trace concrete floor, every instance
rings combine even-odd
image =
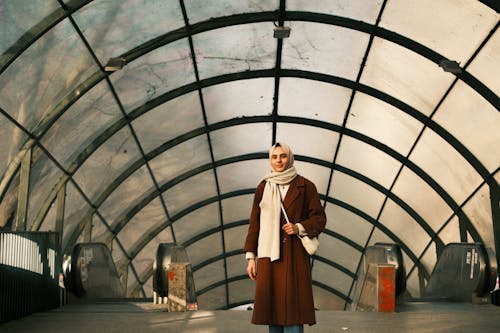
[[[219,332],[267,332],[267,326],[257,326],[250,324],[251,311],[211,311],[203,310],[179,313],[168,313],[163,306],[150,303],[99,303],[95,304],[68,305],[56,310],[33,314],[18,320],[0,324],[0,333],[50,333],[64,332],[68,333],[113,332],[121,333],[178,332],[206,333]],[[356,312],[344,311],[317,311],[318,324],[310,327],[306,325],[305,332],[388,333],[392,332],[435,333],[455,333],[500,332],[500,307],[492,305],[478,305],[459,303],[405,303],[394,313]]]

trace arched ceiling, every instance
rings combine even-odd
[[[242,250],[254,188],[269,168],[266,150],[277,140],[288,142],[295,152],[298,171],[316,183],[329,220],[313,265],[314,290],[319,308],[342,308],[349,302],[365,247],[378,242],[398,242],[403,250],[410,295],[418,297],[443,247],[450,242],[483,242],[499,260],[500,239],[499,192],[500,138],[500,58],[499,5],[496,1],[448,0],[269,1],[199,0],[161,1],[85,1],[13,0],[0,2],[0,226],[10,230],[61,230],[64,250],[69,253],[75,242],[104,242],[110,247],[129,297],[152,297],[152,264],[158,243],[173,242],[186,246],[193,268],[201,308],[227,308],[252,302],[253,284],[246,277]],[[290,27],[288,38],[274,38],[275,27]],[[111,70],[112,60],[121,64]]]

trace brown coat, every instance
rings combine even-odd
[[[316,323],[315,317],[311,274],[310,257],[303,247],[299,238],[294,235],[286,235],[282,230],[281,235],[280,259],[272,262],[267,258],[258,258],[257,278],[252,323],[270,325],[294,325],[307,324],[312,325]],[[326,217],[315,186],[312,182],[301,176],[297,176],[291,183],[284,200],[284,207],[291,222],[301,222],[309,236],[313,237],[322,232],[326,224]],[[260,209],[259,204],[262,198],[265,182],[263,181],[257,186],[250,218],[250,223],[244,247],[245,252],[257,253],[259,231],[260,227]],[[282,213],[281,223],[285,224],[285,220]]]

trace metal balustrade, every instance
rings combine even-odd
[[[61,257],[58,233],[50,232],[22,232],[0,231],[0,323],[25,316],[35,312],[47,310],[58,307],[65,303],[65,294],[63,289],[59,287],[59,275],[61,263]]]

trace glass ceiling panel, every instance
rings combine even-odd
[[[34,127],[44,115],[51,111],[54,105],[58,104],[65,96],[86,78],[98,69],[91,58],[87,53],[84,45],[77,35],[68,20],[64,20],[45,34],[20,55],[0,76],[0,106],[24,126],[28,128]]]
[[[1,2],[0,3],[0,54],[2,54],[29,30],[52,12],[59,8],[58,2],[55,0],[6,0]]]
[[[237,156],[244,154],[259,152],[267,152],[272,143],[271,135],[272,133],[272,124],[267,122],[265,123],[259,123],[234,126],[210,132],[210,136],[214,154],[214,158],[217,162],[222,159]]]
[[[30,174],[29,185],[28,215],[26,225],[28,229],[32,224],[42,205],[51,191],[55,183],[63,176],[63,172],[48,158],[46,154],[41,152],[39,148],[33,149],[32,158],[32,166]]]
[[[27,136],[22,130],[15,126],[2,115],[0,115],[0,175],[3,176],[6,170],[12,161],[16,156],[19,152],[20,149],[25,142],[27,138]]]
[[[128,294],[141,298],[140,283],[147,281],[143,288],[148,298],[152,296],[151,266],[158,244],[175,241],[186,245],[193,266],[224,255],[228,250],[239,253],[195,271],[197,290],[229,278],[245,276],[245,261],[241,252],[248,225],[229,226],[248,221],[253,194],[237,195],[218,202],[218,194],[252,190],[269,170],[267,159],[237,161],[247,154],[266,153],[274,138],[291,144],[294,154],[332,164],[338,147],[335,163],[389,189],[402,164],[383,151],[344,134],[341,141],[338,132],[308,125],[309,120],[342,126],[347,109],[349,113],[346,127],[406,156],[418,139],[410,159],[425,175],[404,167],[391,191],[426,221],[445,243],[460,241],[459,221],[445,200],[420,177],[428,175],[458,203],[489,247],[494,247],[490,189],[472,166],[438,133],[426,128],[421,138],[417,138],[424,124],[384,101],[335,84],[290,77],[281,78],[278,92],[274,92],[275,77],[247,79],[213,85],[175,98],[147,111],[149,102],[187,84],[196,90],[194,64],[201,79],[254,70],[274,70],[279,44],[273,36],[274,22],[239,24],[193,35],[194,65],[187,39],[174,41],[137,58],[109,76],[129,117],[159,186],[175,183],[134,214],[129,211],[156,188],[136,141],[104,79],[62,113],[62,109],[83,85],[91,85],[101,70],[92,57],[94,51],[101,63],[185,26],[179,2],[128,0],[123,1],[93,0],[72,13],[76,26],[66,18],[27,48],[0,76],[0,108],[37,136],[41,132],[40,142],[64,167],[76,169],[73,179],[83,191],[83,197],[70,181],[67,188],[63,239],[69,253],[75,242],[89,241],[85,222],[92,226],[91,241],[102,241],[111,246],[118,269],[128,276]],[[473,54],[467,84],[429,60],[397,44],[375,37],[364,68],[359,67],[368,48],[369,34],[332,25],[301,21],[284,22],[293,29],[290,38],[284,39],[281,68],[315,72],[354,80],[362,70],[361,83],[396,98],[425,115],[429,115],[491,172],[499,169],[500,139],[498,109],[473,89],[481,90],[483,84],[498,95],[500,91],[500,73],[497,52],[500,41],[499,33],[489,35],[498,24],[498,13],[480,2],[432,1],[409,1],[287,0],[286,10],[321,13],[373,24],[384,4],[381,26],[464,65]],[[327,228],[350,241],[346,242],[324,233],[319,255],[354,272],[362,254],[351,246],[395,241],[375,227],[361,216],[326,200]],[[335,169],[330,190],[327,186],[332,170],[319,164],[296,160],[297,171],[315,183],[319,192],[376,219],[386,196],[364,182]],[[0,3],[0,55],[24,35],[31,39],[37,24],[44,25],[53,11],[64,13],[58,1],[22,1]],[[430,274],[436,261],[436,249],[428,234],[405,210],[389,199],[379,220],[419,256]],[[49,196],[63,181],[57,165],[35,146],[31,174],[28,226],[55,196]],[[255,0],[245,1],[219,0],[209,5],[202,0],[184,0],[188,21],[192,23],[243,13],[278,12],[280,1]],[[212,289],[199,297],[200,308],[226,307],[228,287],[230,303],[253,299],[253,284],[247,278]],[[0,113],[0,175],[4,175],[28,137]],[[353,278],[319,259],[313,268],[314,279],[347,294]],[[11,213],[9,198],[16,198],[18,178],[1,179],[0,190],[8,192],[0,204],[0,214]],[[270,116],[277,111],[277,119],[219,128],[224,121],[257,116]],[[233,158],[232,163],[214,167],[186,179],[176,178],[205,165]],[[345,302],[315,286],[323,304],[337,304],[341,310]],[[40,230],[54,229],[57,204],[49,209]],[[420,277],[414,271],[407,283],[409,292],[418,297]],[[295,117],[304,124],[276,122],[282,116]],[[103,220],[87,203],[99,206]],[[406,269],[414,267],[408,256],[404,254]],[[82,41],[77,30],[82,30],[90,49]],[[223,224],[228,229],[207,234]],[[115,132],[114,124],[122,124],[122,129]],[[500,182],[500,172],[491,176]],[[108,223],[117,228],[111,232]]]
[[[185,26],[179,2],[171,1],[167,3],[161,0],[142,1],[132,0],[115,1],[111,0],[95,0],[83,7],[74,14],[74,18],[102,64],[105,65],[109,57],[116,57],[146,42],[167,32]]]
[[[374,218],[376,218],[379,212],[385,197],[381,192],[377,191],[373,188],[365,183],[357,180],[347,175],[340,172],[334,172],[332,182],[333,193],[335,198],[344,202],[360,210]]]
[[[495,236],[493,230],[491,205],[490,190],[489,186],[485,184],[480,189],[464,206],[463,209],[469,218],[471,222],[475,227],[482,238],[485,246],[495,249],[495,244],[494,240]]]
[[[325,257],[334,262],[344,267],[348,270],[354,273],[356,270],[357,266],[361,253],[353,248],[347,244],[335,238],[322,236],[320,242],[321,242],[320,246],[318,250],[318,255]],[[337,274],[345,274],[339,271]]]
[[[142,209],[138,213],[131,217],[130,221],[124,226],[118,234],[118,237],[121,241],[127,253],[131,254],[135,247],[137,240],[152,232],[167,221],[161,202],[158,197],[150,202],[147,206]],[[123,211],[127,211],[132,207],[125,207]],[[156,253],[156,250],[152,253]]]
[[[209,291],[197,297],[199,308],[221,309],[226,306],[226,286],[220,286]],[[200,330],[203,330],[204,325],[199,322]]]
[[[83,164],[73,177],[75,180],[84,191],[88,197],[93,198],[100,195],[103,190],[117,177],[130,166],[130,164],[140,159],[140,155],[137,146],[132,137],[128,128],[125,127],[110,138],[99,147]]]
[[[225,279],[224,272],[224,260],[219,260],[215,262],[205,266],[194,272],[195,277],[196,287],[198,291],[204,288],[209,286],[214,283],[221,281]]]
[[[415,253],[421,253],[424,249],[431,239],[428,233],[405,211],[398,205],[393,202],[390,198],[384,207],[383,211],[379,219],[379,222],[390,230],[405,244]]]
[[[423,125],[415,119],[398,109],[378,99],[362,93],[357,93],[354,99],[347,122],[346,127],[372,138],[380,142],[406,156],[409,152],[421,130]]]
[[[232,304],[241,302],[245,300],[252,300],[254,297],[254,289],[247,281],[243,280],[239,280],[233,282],[229,284],[228,289],[229,287],[229,303]],[[244,268],[243,270],[245,273],[246,271]]]
[[[436,264],[437,258],[437,253],[434,244],[432,244],[426,251],[425,253],[421,254],[417,254],[417,256],[423,255],[420,259],[420,263],[426,268],[428,273],[431,274],[434,266]]]
[[[455,76],[450,73],[444,72],[437,64],[433,63],[417,54],[396,44],[379,38],[374,38],[370,54],[369,55],[360,82],[380,90],[401,100],[413,107],[425,115],[429,115],[434,109],[444,94],[451,84]]]
[[[336,0],[332,1],[316,0],[287,0],[286,4],[287,10],[296,11],[307,11],[340,16],[343,17],[347,17],[371,23],[375,23],[375,22],[383,0],[359,0],[355,1],[349,0]]]
[[[132,261],[137,274],[140,277],[145,276],[147,271],[152,268],[156,255],[156,250],[157,252],[158,245],[157,241],[153,240],[145,246],[137,255]]]
[[[127,279],[127,296],[136,297],[141,297],[142,295],[139,288],[138,293],[139,294],[131,294],[135,288],[134,287],[138,286],[138,283],[136,278],[132,269],[132,266],[128,266]]]
[[[482,180],[480,177],[467,161],[432,131],[426,130],[410,156],[410,160],[419,166],[447,191],[458,204],[462,203],[480,184]]]
[[[146,166],[144,165],[136,171],[120,184],[113,192],[103,203],[99,208],[102,215],[111,226],[117,222],[118,217],[122,216],[126,210],[127,210],[142,199],[146,195],[150,193],[154,190],[154,184]]]
[[[171,230],[170,228],[165,228],[159,232],[150,242],[154,244],[154,250],[153,254],[149,254],[152,255],[156,255],[156,248],[157,250],[159,244],[164,243],[173,243],[174,241]],[[144,235],[140,235],[140,239],[141,239],[146,236]],[[140,248],[136,248],[136,251],[141,249]],[[147,251],[143,252],[147,254]]]
[[[339,125],[342,125],[352,92],[351,89],[318,81],[285,77],[280,79],[280,97],[278,103],[279,115],[309,118]]]
[[[327,215],[327,228],[349,239],[358,245],[363,246],[368,238],[373,225],[358,215],[339,206],[328,203],[325,208],[325,211]]]
[[[392,1],[388,2],[381,22],[381,26],[406,36],[432,49],[450,59],[465,63],[475,51],[484,38],[498,21],[498,16],[489,8],[477,1],[460,1],[450,0],[440,1],[428,0],[414,1],[409,0],[405,1]]]
[[[283,46],[283,53],[282,68],[291,69],[297,69],[327,74],[354,80],[356,79],[368,42],[369,35],[363,33],[358,31],[325,24],[302,22],[294,21],[290,23],[291,31],[290,38],[285,39]]]
[[[111,255],[115,263],[117,270],[120,266],[121,262],[125,257],[123,252],[116,239],[109,243],[111,244],[110,245],[111,251]],[[133,274],[132,274],[128,277],[133,278]],[[129,261],[126,258],[125,261]]]
[[[253,201],[253,193],[248,195],[241,195],[227,199],[223,200],[222,202],[223,220],[225,224],[243,220],[248,220],[250,216],[250,213]],[[244,234],[246,235],[246,226]],[[243,245],[241,243],[241,248]]]
[[[406,285],[406,291],[409,295],[411,297],[417,297],[415,298],[421,297],[420,290],[420,282],[421,282],[418,275],[419,270],[413,270],[409,276],[407,276]],[[409,266],[406,266],[407,273],[408,275],[409,270]]]
[[[207,231],[220,226],[219,208],[217,203],[213,203],[197,209],[182,217],[174,222],[173,227],[177,242],[182,245],[187,241]]]
[[[152,275],[144,285],[143,283],[143,288],[144,292],[147,297],[153,297],[153,289],[152,284],[153,286],[153,280]]]
[[[174,178],[198,167],[211,163],[210,153],[207,140],[205,135],[202,135],[181,143],[167,150],[150,161],[150,166],[155,176],[157,181],[160,186]]]
[[[261,159],[259,160],[244,161],[236,163],[233,163],[217,168],[217,172],[221,193],[227,193],[242,189],[254,189],[263,178],[270,170],[269,164],[267,159],[265,160]]]
[[[390,156],[375,148],[358,140],[344,136],[338,154],[337,163],[368,177],[383,186],[389,188],[395,177],[401,165],[400,162],[394,159]]]
[[[224,74],[246,71],[250,70],[269,69],[274,67],[275,63],[276,47],[276,40],[273,36],[273,30],[274,26],[272,22],[261,23],[232,26],[205,32],[193,36],[193,41],[199,73],[201,79]]]
[[[254,0],[244,1],[224,0],[220,0],[212,2],[207,7],[207,2],[204,0],[186,0],[184,1],[190,24],[200,21],[207,20],[214,17],[227,16],[243,13],[248,13],[266,11],[274,11],[279,9],[279,0]]]
[[[70,237],[73,233],[77,226],[85,217],[82,212],[86,211],[90,208],[87,203],[72,183],[68,182],[66,185],[65,215],[64,218],[63,243],[63,250],[67,245],[72,247],[67,251],[71,251],[74,244],[68,244]]]
[[[179,97],[169,101],[149,111],[133,121],[132,124],[139,140],[145,152],[147,153],[161,145],[187,132],[204,126],[203,116],[199,101],[199,97],[197,92],[193,92]]]
[[[92,217],[91,242],[101,242],[107,244],[111,244],[112,241],[115,240],[114,235],[109,228],[109,222],[103,221],[96,213]],[[116,259],[118,261],[124,258],[123,252],[121,251],[115,252],[114,256]],[[81,232],[86,236],[86,228]],[[84,240],[87,241],[89,240]]]
[[[166,92],[195,81],[195,76],[187,39],[182,39],[162,47],[140,57],[124,67],[124,69],[114,72],[110,77],[113,83],[124,108],[128,112],[161,95]]]
[[[442,240],[444,244],[447,244],[455,242],[461,242],[460,234],[459,221],[458,217],[455,215],[450,219],[440,232],[439,236]]]
[[[337,132],[311,126],[307,126],[302,124],[278,123],[277,126],[277,141],[282,141],[288,143],[291,149],[295,155],[302,155],[315,158],[329,162],[333,161],[333,157],[338,143],[339,136]]]
[[[208,87],[202,90],[207,117],[207,121],[210,125],[224,120],[248,116],[267,115],[272,113],[274,84],[274,79],[266,78],[261,78],[257,79],[243,80],[224,83]]]
[[[217,195],[215,180],[215,178],[212,170],[210,170],[191,177],[169,189],[162,194],[170,214],[172,216],[189,207],[203,200]]]
[[[57,230],[56,227],[57,204],[51,204],[51,205],[46,215],[43,220],[42,224],[40,226],[39,231],[53,231]]]
[[[314,183],[316,187],[319,194],[324,194],[327,192],[327,188],[331,172],[331,169],[315,164],[298,161],[297,160],[294,164],[296,167],[298,174],[305,177]]]
[[[217,260],[216,262],[202,267],[193,272],[196,283],[196,289],[200,290],[212,284],[224,279],[224,262],[221,260]],[[191,252],[204,253],[203,259],[215,257],[222,252],[221,246],[222,242],[219,234],[217,234],[204,239],[203,239],[188,247],[189,251],[189,259],[194,267],[198,263],[197,258],[192,258]],[[199,245],[198,243],[204,243]],[[207,251],[209,252],[202,252]]]
[[[73,163],[77,155],[81,153],[83,149],[87,148],[97,136],[118,120],[121,116],[118,106],[112,99],[106,83],[104,81],[84,95],[67,111],[55,122],[43,137],[41,142],[63,166],[68,167]]]
[[[458,81],[454,88],[446,98],[433,119],[447,130],[475,155],[488,170],[492,172],[500,166],[500,131],[498,130],[500,125],[500,116],[498,110],[468,86],[461,81]],[[479,133],[488,133],[488,135],[476,135]]]
[[[468,66],[467,70],[496,94],[497,96],[500,95],[500,66],[498,66],[498,57],[500,46],[500,34],[497,33],[493,35],[489,41],[484,46],[479,53],[474,59],[472,63]]]
[[[345,274],[334,267],[326,264],[318,260],[315,260],[312,272],[312,276],[313,280],[324,284],[341,292],[347,295],[351,286],[352,281],[352,277]]]
[[[230,228],[224,231],[225,250],[228,252],[233,251],[238,251],[242,252],[246,237],[246,233],[248,228],[247,226],[242,226],[238,227]],[[243,255],[239,256],[240,260],[245,260]],[[242,271],[238,274],[242,274],[246,271]]]
[[[437,232],[453,213],[452,209],[449,206],[437,192],[432,189],[429,184],[425,182],[413,172],[409,169],[404,167],[392,190],[393,193],[406,203],[430,225],[433,230]]]
[[[367,245],[367,246],[371,246],[374,245],[379,242],[386,243],[394,243],[397,241],[396,240],[389,237],[389,235],[388,235],[378,228],[375,228],[373,232]]]

